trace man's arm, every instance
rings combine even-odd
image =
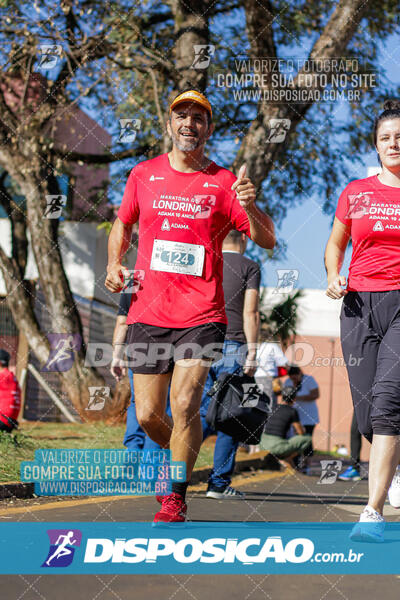
[[[108,245],[108,255],[107,276],[105,282],[106,288],[113,293],[120,292],[123,286],[123,274],[124,268],[121,264],[122,257],[123,257],[129,247],[132,235],[132,224],[127,225],[117,218],[114,223],[109,236]]]
[[[297,435],[304,435],[305,431],[305,430],[301,423],[299,422],[293,422],[292,424],[293,428]]]
[[[255,186],[251,183],[250,179],[246,177],[246,165],[242,165],[239,171],[238,178],[231,189],[236,191],[237,197],[241,206],[246,211],[250,226],[251,239],[258,245],[263,248],[268,249],[274,248],[276,241],[274,225],[271,218],[257,207],[255,203],[256,197],[256,191]]]
[[[310,402],[318,399],[320,394],[319,393],[319,388],[317,388],[310,390],[310,392],[306,395],[296,395],[296,400],[305,401],[305,402],[310,401]]]
[[[128,327],[127,322],[127,315],[118,315],[117,317],[113,335],[113,354],[111,366],[111,374],[118,380],[125,376],[126,372],[124,357],[126,336]]]
[[[257,345],[259,330],[260,319],[259,310],[259,294],[258,289],[246,289],[244,297],[243,318],[243,328],[246,339],[248,350],[244,367],[244,373],[248,375],[254,375],[257,367],[256,363]]]
[[[273,249],[275,245],[276,241],[274,226],[272,219],[269,216],[259,209],[254,202],[249,208],[244,207],[246,211],[250,224],[251,238],[256,244],[265,249]]]

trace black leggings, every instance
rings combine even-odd
[[[360,455],[361,451],[362,437],[358,429],[357,421],[355,412],[353,412],[353,415],[351,427],[351,444],[350,448],[351,456],[351,463],[354,468],[358,470],[360,469]]]
[[[373,434],[395,436],[400,434],[400,290],[377,292],[349,292],[344,298],[341,313],[341,339],[342,349],[348,373],[354,408],[360,433],[371,442]]]

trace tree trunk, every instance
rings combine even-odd
[[[207,83],[207,68],[198,68],[192,67],[195,57],[194,45],[209,45],[209,36],[208,15],[210,7],[213,3],[208,0],[171,0],[170,4],[174,17],[174,32],[176,41],[174,47],[175,63],[179,76],[179,88],[176,92],[192,86],[205,90]]]
[[[272,168],[279,154],[285,151],[285,144],[268,142],[270,131],[269,121],[273,118],[287,119],[291,121],[289,134],[293,131],[313,104],[298,103],[273,105],[272,103],[260,102],[258,106],[258,115],[251,125],[243,140],[233,165],[233,171],[237,172],[242,163],[246,163],[249,176],[259,189]],[[309,59],[328,59],[342,56],[368,8],[368,4],[363,0],[340,0],[323,31],[310,52]],[[251,49],[250,58],[276,57],[272,26],[275,17],[271,3],[267,0],[247,0],[244,4],[246,15],[247,31]],[[302,89],[298,77],[296,83],[297,88]]]
[[[170,0],[171,9],[174,16],[174,27],[175,43],[173,51],[174,63],[176,68],[178,85],[170,94],[169,101],[171,102],[177,94],[187,88],[193,87],[204,91],[207,86],[208,72],[207,68],[199,69],[192,66],[195,59],[195,45],[209,45],[209,29],[208,16],[211,4],[210,0],[189,0],[188,2],[181,0]],[[166,130],[164,136],[163,150],[166,152],[171,148],[171,142]],[[168,119],[170,113],[167,113],[164,119]]]
[[[46,164],[44,157],[39,155],[34,139],[26,141],[26,147],[36,149],[31,155],[29,173],[26,169],[26,156],[11,156],[3,149],[0,153],[0,161],[17,183],[26,199],[28,228],[30,233],[32,248],[39,273],[42,290],[44,294],[51,321],[52,333],[79,334],[83,340],[81,321],[66,277],[58,244],[54,238],[54,220],[44,217],[46,206],[46,195],[55,191],[49,189],[49,174],[41,165]],[[101,387],[105,385],[103,377],[93,368],[85,367],[85,344],[74,353],[74,361],[70,369],[59,374],[66,392],[73,405],[83,420],[119,419],[124,408],[119,406],[114,399],[110,399],[101,411],[86,410],[90,399],[89,386]],[[14,300],[10,304],[14,319],[26,336],[34,353],[43,364],[47,361],[49,353],[49,343],[41,332],[24,287],[20,285],[21,281],[16,260],[9,259],[1,249],[0,256],[0,264],[6,283],[7,294]]]

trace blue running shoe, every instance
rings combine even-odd
[[[358,470],[351,466],[349,466],[342,474],[338,476],[338,479],[342,481],[358,481],[362,479]]]
[[[360,517],[360,521],[354,525],[349,537],[354,541],[378,543],[384,542],[384,538],[385,520],[380,514],[371,507],[367,505]]]

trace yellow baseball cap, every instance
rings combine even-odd
[[[174,99],[170,106],[170,112],[179,104],[183,102],[191,102],[199,104],[209,112],[211,119],[212,117],[212,109],[210,103],[206,97],[198,91],[194,90],[190,90],[184,92],[178,96]]]

